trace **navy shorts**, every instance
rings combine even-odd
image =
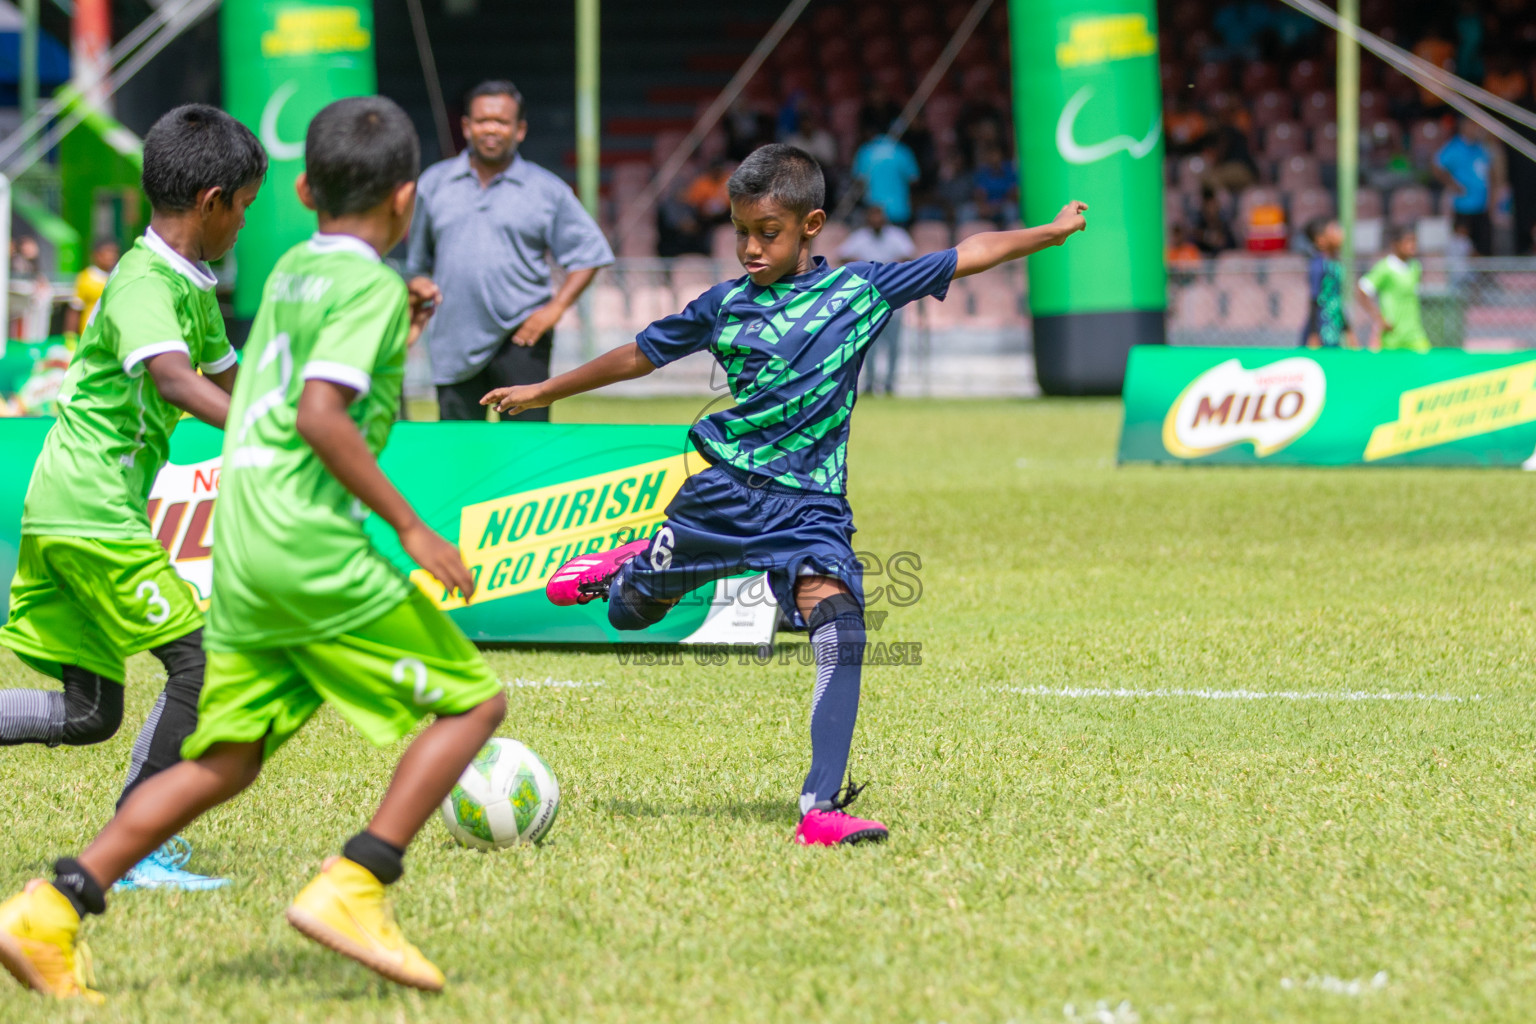
[[[807,627],[794,604],[794,581],[804,575],[819,575],[839,578],[863,605],[862,570],[851,544],[855,529],[846,497],[787,487],[766,477],[745,474],[730,467],[714,465],[688,479],[666,508],[666,521],[653,536],[649,550],[623,566],[618,583],[640,598],[671,602],[715,580],[750,572],[766,572],[774,598],[794,628]]]

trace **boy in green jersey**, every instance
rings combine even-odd
[[[1417,258],[1416,230],[1411,226],[1398,226],[1393,229],[1389,238],[1390,252],[1359,281],[1358,289],[1362,303],[1376,322],[1381,351],[1399,350],[1423,353],[1430,351],[1431,344],[1422,324],[1420,301],[1418,291],[1423,268]]]
[[[264,762],[326,702],[380,746],[400,740],[427,714],[438,717],[408,748],[376,813],[296,898],[286,917],[303,934],[401,984],[437,991],[444,976],[399,932],[384,890],[402,875],[404,850],[504,717],[503,687],[455,625],[369,544],[361,522],[369,508],[394,528],[406,553],[441,582],[469,597],[474,585],[456,547],[425,526],[376,462],[398,409],[408,338],[430,312],[379,258],[400,241],[410,223],[420,156],[413,126],[401,108],[381,97],[338,100],[322,110],[308,128],[300,198],[318,212],[320,233],[286,253],[269,277],[231,404],[221,479],[218,548],[207,637],[209,663],[197,730],[182,748],[187,760],[144,782],[82,854],[56,862],[53,883],[36,880],[0,908],[0,961],[25,985],[60,996],[91,995],[76,971],[76,934],[83,915],[105,910],[104,890],[140,857],[209,808],[229,800],[254,781]]]
[[[133,750],[124,799],[137,783],[179,761],[181,744],[193,730],[204,669],[201,612],[150,529],[147,494],[167,458],[170,435],[185,411],[214,426],[224,427],[236,370],[207,262],[229,251],[266,174],[267,157],[252,132],[216,108],[188,104],[160,117],[144,140],[142,185],[154,211],[148,231],[118,263],[78,345],[59,396],[57,418],[34,468],[24,507],[18,565],[0,641],[33,667],[62,681],[62,690],[0,690],[0,744],[87,745],[113,737],[122,719],[125,658],[148,649],[165,665],[168,681]],[[148,860],[129,880],[133,885],[205,888],[224,883],[182,871],[173,855]]]

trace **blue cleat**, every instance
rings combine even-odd
[[[131,869],[126,876],[113,885],[112,890],[116,892],[150,889],[168,889],[182,891],[204,891],[222,888],[229,885],[229,879],[198,874],[185,870],[192,851],[189,843],[179,835],[173,837]]]

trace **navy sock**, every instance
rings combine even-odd
[[[343,856],[371,872],[381,883],[387,886],[397,881],[403,874],[403,862],[404,850],[385,841],[365,830],[350,839],[343,848]]]
[[[621,568],[611,585],[608,602],[608,615],[611,626],[620,630],[641,630],[660,622],[671,608],[669,604],[648,600],[627,583],[627,565]]]
[[[819,603],[809,619],[810,639],[817,660],[817,677],[811,713],[812,763],[801,794],[801,812],[832,808],[831,802],[846,772],[857,715],[866,635],[862,608],[851,595],[838,594]]]
[[[88,914],[102,914],[105,909],[105,897],[102,887],[75,858],[60,858],[54,864],[55,876],[53,884],[69,901],[82,919]]]

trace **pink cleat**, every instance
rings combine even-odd
[[[651,538],[631,542],[611,550],[576,557],[563,564],[546,583],[546,595],[553,605],[564,606],[585,604],[595,599],[607,600],[610,582],[621,566],[649,548]]]
[[[832,797],[832,810],[812,809],[803,816],[794,836],[795,842],[802,845],[849,845],[867,842],[884,842],[888,837],[888,830],[881,822],[853,817],[842,809],[851,804],[864,787],[850,784]]]

